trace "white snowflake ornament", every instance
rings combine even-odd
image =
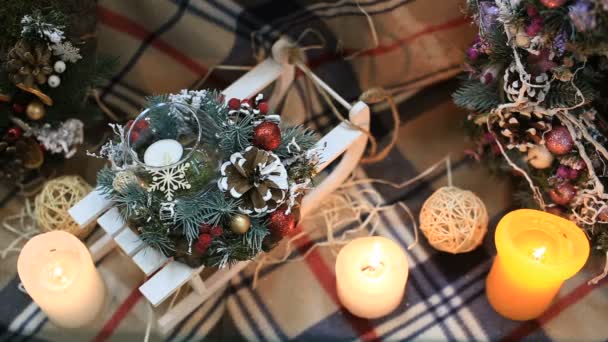
[[[186,178],[186,171],[190,166],[189,162],[175,167],[158,170],[148,170],[152,175],[152,183],[148,190],[150,192],[155,191],[159,191],[163,192],[167,201],[172,201],[174,196],[174,192],[180,189],[190,189],[191,186]]]

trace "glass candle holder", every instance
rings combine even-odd
[[[135,162],[146,169],[153,170],[163,169],[176,167],[190,159],[199,147],[202,135],[201,124],[194,110],[189,105],[178,103],[161,103],[148,108],[138,115],[128,128],[127,134],[127,145],[129,153]]]
[[[497,254],[486,282],[486,291],[489,302],[498,313],[507,318],[514,320],[527,320],[537,318],[548,308],[564,281],[576,274],[584,265],[589,255],[589,243],[584,232],[572,222],[558,216],[537,210],[521,209],[509,213],[502,218],[497,227],[495,235]]]

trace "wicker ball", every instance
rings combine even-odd
[[[42,190],[37,196],[35,200],[35,211],[36,221],[41,230],[45,232],[60,230],[68,232],[82,239],[86,237],[92,230],[96,226],[94,221],[82,230],[79,226],[69,215],[68,210],[92,190],[92,187],[79,176],[63,176],[49,181],[44,186]]]
[[[436,249],[454,254],[468,252],[474,249],[480,245],[487,231],[488,217],[485,205],[473,192],[460,189],[456,187],[442,187],[432,194],[423,205],[420,214],[420,228],[432,246]]]

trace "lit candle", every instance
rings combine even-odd
[[[555,215],[535,210],[524,209],[511,212],[502,218],[497,227],[495,237],[497,255],[486,282],[486,291],[489,302],[498,313],[511,320],[527,320],[537,318],[548,308],[564,281],[574,275],[584,266],[589,254],[589,243],[583,231],[570,221]]]
[[[103,307],[105,296],[105,287],[87,248],[78,238],[64,231],[53,231],[35,236],[26,243],[18,257],[17,269],[21,281],[26,291],[48,317],[52,321],[59,326],[67,328],[73,328],[85,325],[95,319]]]
[[[154,167],[161,167],[173,164],[177,162],[181,159],[183,152],[183,147],[178,141],[171,139],[162,139],[151,144],[144,153],[144,164]]]
[[[337,286],[337,294],[343,306],[354,315],[368,319],[381,317],[390,313],[400,304],[403,298],[409,270],[407,258],[403,249],[396,243],[389,239],[377,236],[355,239],[342,248],[337,257],[335,269]]]

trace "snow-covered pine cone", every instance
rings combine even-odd
[[[543,133],[551,129],[551,121],[546,121],[544,116],[541,114],[528,113],[522,112],[510,112],[501,117],[498,122],[500,129],[501,135],[507,138],[509,141],[506,146],[509,150],[515,148],[522,152],[526,152],[528,148],[530,148],[542,142]]]
[[[288,188],[288,177],[286,169],[276,154],[251,146],[243,152],[234,153],[221,167],[221,177],[218,181],[218,186],[222,191],[227,192],[234,198],[242,198],[242,204],[238,209],[245,214],[260,214],[274,212],[278,206],[284,202]]]
[[[505,72],[504,77],[504,84],[503,88],[510,102],[516,102],[519,97],[521,92],[523,91],[523,98],[526,102],[534,104],[542,102],[545,98],[550,88],[550,82],[549,77],[545,72],[538,75],[527,74],[523,76],[524,81],[531,85],[524,88],[524,84],[520,78],[520,74],[514,62]]]

